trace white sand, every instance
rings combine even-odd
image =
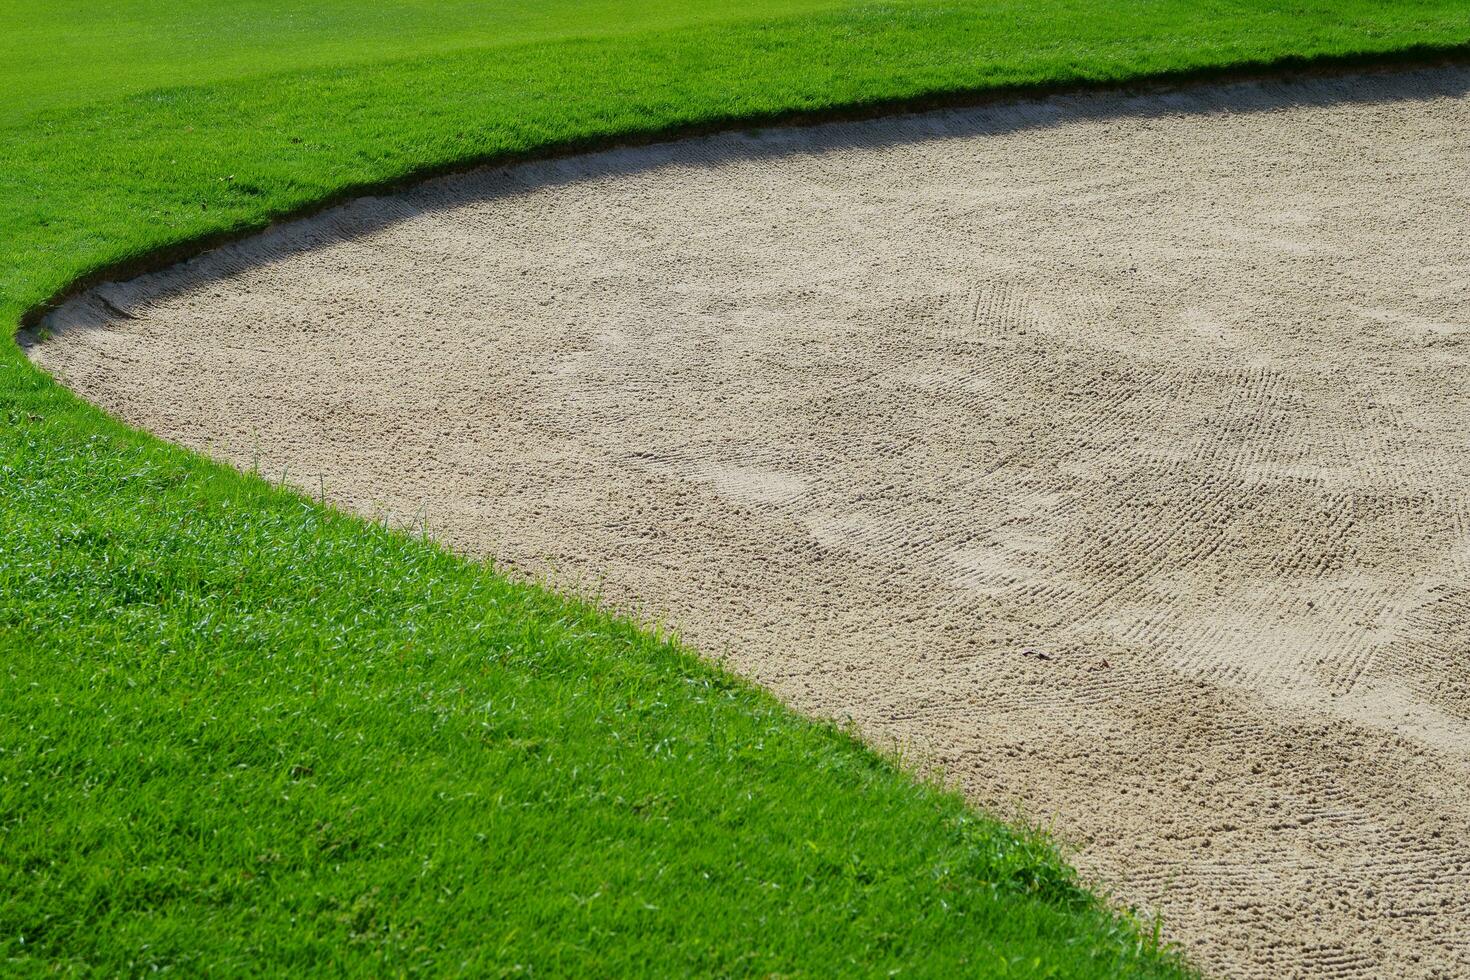
[[[1470,70],[1192,89],[1137,97],[1096,96],[708,139],[464,175],[344,206],[151,277],[102,287],[52,316],[55,338],[31,351],[38,363],[122,419],[245,468],[257,464],[358,511],[426,522],[449,543],[659,619],[807,712],[855,719],[874,739],[905,741],[945,767],[978,805],[1036,818],[1078,845],[1077,863],[1124,899],[1158,911],[1200,965],[1226,976],[1467,976],[1470,964]]]

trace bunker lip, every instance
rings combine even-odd
[[[911,116],[720,136],[479,171],[344,205],[132,282],[101,284],[46,319],[56,336],[30,348],[35,361],[121,419],[240,466],[280,472],[356,511],[407,518],[422,510],[442,540],[670,625],[808,712],[854,719],[870,737],[912,744],[942,765],[978,804],[1007,813],[1016,803],[1078,845],[1077,862],[1125,900],[1156,910],[1198,963],[1227,975],[1454,975],[1470,969],[1470,669],[1462,646],[1470,627],[1470,398],[1460,390],[1470,358],[1470,249],[1459,230],[1470,199],[1470,69],[1215,85],[1134,95],[1082,94]]]
[[[23,348],[34,344],[42,321],[66,302],[104,283],[126,280],[156,272],[276,227],[306,219],[360,197],[399,193],[430,180],[493,167],[509,166],[716,135],[747,127],[803,127],[949,109],[978,108],[991,105],[1090,93],[1134,95],[1240,82],[1284,82],[1470,65],[1470,44],[1419,44],[1392,50],[1294,56],[1157,72],[1123,80],[1078,78],[1060,82],[940,90],[891,99],[875,99],[815,108],[721,117],[696,124],[631,133],[617,133],[537,147],[524,152],[473,156],[417,168],[386,181],[354,183],[295,209],[273,215],[266,221],[190,238],[89,270],[20,315],[16,340]]]

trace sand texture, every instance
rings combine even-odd
[[[1077,846],[1077,864],[1124,900],[1158,912],[1199,965],[1221,976],[1470,976],[1470,68],[1083,96],[807,128],[780,128],[471,173],[347,205],[129,283],[104,285],[57,310],[31,356],[71,387],[126,421],[239,466],[287,479],[353,510],[427,526],[451,545],[662,622],[809,713],[852,719],[878,741],[897,740],[942,766],[977,804],[1044,823]]]

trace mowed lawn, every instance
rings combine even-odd
[[[261,224],[322,200],[467,161],[502,159],[676,130],[1014,86],[1105,82],[1295,60],[1425,56],[1470,44],[1470,8],[1461,0],[1406,2],[1200,0],[856,3],[837,0],[504,2],[214,0],[0,1],[0,534],[0,973],[340,973],[1116,976],[1182,974],[1146,924],[1106,909],[1044,840],[977,813],[830,726],[807,721],[665,639],[442,551],[124,429],[41,376],[9,339],[23,314],[89,272]]]

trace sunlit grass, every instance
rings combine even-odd
[[[127,431],[40,376],[6,338],[0,344],[0,949],[10,970],[423,973],[578,972],[1114,976],[1177,970],[1132,923],[1103,910],[1046,844],[975,813],[829,727],[808,722],[668,643],[586,608]],[[1000,86],[1116,80],[1277,60],[1442,48],[1470,41],[1470,13],[1462,2],[1362,3],[1033,2],[674,6],[630,0],[585,4],[124,3],[5,3],[0,36],[0,314],[6,324],[89,271],[213,234],[240,230],[332,196],[442,166],[683,128]]]

